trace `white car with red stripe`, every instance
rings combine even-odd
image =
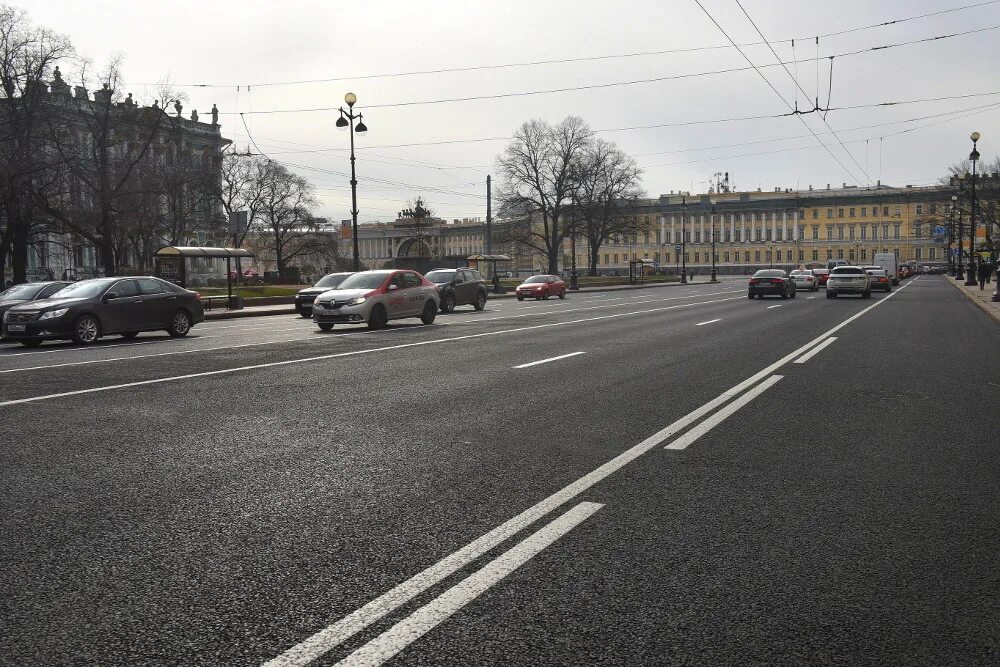
[[[440,297],[436,285],[414,270],[379,270],[355,273],[343,281],[336,289],[325,292],[316,297],[312,310],[313,319],[322,330],[328,331],[338,324],[367,324],[370,329],[381,329],[390,320],[413,317],[419,317],[424,324],[432,324],[439,309]]]

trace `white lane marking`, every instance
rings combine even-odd
[[[432,325],[416,325],[402,328],[394,328],[377,331],[363,330],[354,330],[339,334],[319,334],[315,328],[305,328],[302,332],[317,334],[302,338],[290,338],[205,348],[188,349],[169,353],[158,353],[109,358],[0,370],[0,374],[49,369],[109,362],[128,361],[166,356],[233,349],[256,346],[271,345],[294,342],[309,343],[322,341],[328,338],[362,335],[382,335],[432,326],[460,325],[553,314],[557,314],[557,310],[544,313],[535,313],[489,318],[446,321],[439,321]],[[599,306],[559,310],[558,313],[564,313],[599,309]],[[671,297],[666,299],[651,299],[650,302],[661,302],[691,297]],[[32,353],[16,353],[8,355],[0,355],[0,361],[6,356],[19,356]],[[735,293],[731,291],[700,295],[706,296]],[[196,340],[214,338],[218,336],[198,336]],[[88,349],[95,351],[113,346],[109,345]],[[178,339],[164,339],[150,342],[170,342]],[[634,304],[612,304],[613,307]],[[689,305],[696,305],[709,302],[695,302]],[[73,350],[51,350],[51,352]]]
[[[586,353],[582,351],[575,352],[536,361],[514,366],[511,368],[517,369],[521,369],[535,366],[559,360],[584,354]]]
[[[593,321],[599,321],[634,315],[638,315],[734,300],[741,297],[731,298],[662,307],[636,311],[521,327],[510,329],[386,346],[381,347],[264,363],[188,374],[57,393],[0,402],[0,407],[59,398],[175,381],[298,364],[414,347],[445,343],[464,340],[576,324]]]
[[[794,361],[795,364],[803,364],[831,344],[838,338],[834,337],[830,337],[814,348]]]
[[[695,326],[701,326],[721,321],[721,318],[716,318],[718,319],[713,319],[708,321],[697,323],[696,322]]]
[[[384,663],[477,598],[490,588],[601,509],[604,505],[590,502],[582,502],[496,558],[486,565],[357,650],[345,659],[337,663],[337,667],[376,667]],[[272,661],[269,665],[283,664]]]
[[[805,298],[809,299],[814,299],[817,297],[815,296],[810,296]]]
[[[302,667],[384,617],[503,542],[510,537],[593,486],[657,446],[671,436],[805,352],[812,347],[901,291],[901,289],[852,316],[752,376],[589,473],[420,572],[336,622],[317,632],[266,664],[265,667]]]
[[[780,307],[784,304],[775,304],[777,305],[772,305],[767,307],[767,309],[771,309],[779,307]]]
[[[667,445],[664,449],[675,450],[683,450],[699,438],[779,381],[783,376],[773,375],[748,391],[744,394],[715,413],[710,417],[690,430],[681,437]]]

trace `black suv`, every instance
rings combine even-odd
[[[486,282],[482,276],[477,270],[465,268],[457,269],[451,269],[444,268],[430,271],[424,276],[436,285],[440,296],[440,308],[442,313],[451,313],[457,305],[472,304],[476,310],[483,310],[486,304],[488,291]]]
[[[295,311],[305,318],[311,318],[313,303],[316,297],[323,293],[337,288],[345,279],[354,274],[350,272],[342,272],[328,274],[323,277],[311,287],[300,290],[295,297]]]

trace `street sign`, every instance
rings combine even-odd
[[[235,235],[244,233],[247,229],[248,215],[247,211],[234,211],[229,214],[229,233]]]
[[[677,244],[674,246],[675,252],[681,252],[682,250],[682,246],[681,244]]]
[[[933,232],[935,236],[943,236],[947,234],[947,228],[942,226],[934,227]]]

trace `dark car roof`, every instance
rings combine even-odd
[[[786,275],[785,271],[780,269],[761,269],[754,273],[754,277],[785,277]]]

